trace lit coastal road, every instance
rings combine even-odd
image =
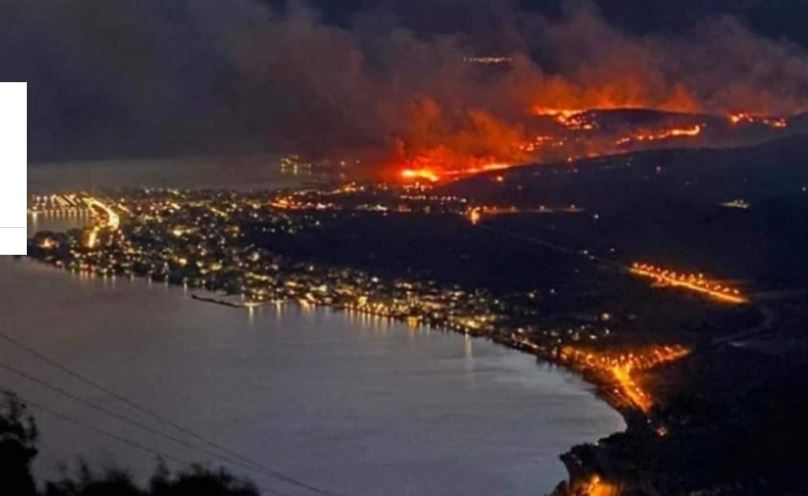
[[[629,269],[631,274],[651,279],[665,286],[682,288],[693,292],[700,293],[718,301],[735,304],[744,304],[749,302],[748,298],[741,294],[738,289],[728,287],[705,277],[701,274],[693,274],[679,273],[648,264],[635,262]]]
[[[120,216],[116,213],[107,205],[94,197],[87,197],[82,200],[92,212],[96,209],[101,210],[104,214],[103,220],[99,223],[93,226],[89,232],[86,243],[87,247],[91,248],[95,246],[97,242],[99,232],[103,229],[108,229],[117,230],[120,225]]]

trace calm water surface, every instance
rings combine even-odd
[[[267,155],[236,158],[189,158],[128,160],[102,160],[87,162],[62,162],[31,164],[28,169],[28,192],[40,194],[122,187],[167,187],[190,188],[215,188],[241,190],[256,190],[298,186],[303,183],[323,181],[322,175],[289,175],[280,173],[278,156]]]
[[[192,300],[183,290],[142,281],[91,279],[74,276],[33,262],[0,259],[0,325],[5,332],[140,403],[251,458],[298,478],[348,494],[393,495],[544,494],[566,475],[557,456],[574,444],[592,440],[625,427],[619,416],[591,394],[589,387],[566,371],[538,363],[529,356],[480,340],[322,310],[259,308],[255,313]],[[119,463],[143,474],[153,467],[153,457],[101,435],[38,412],[43,448],[35,469],[42,475],[56,475],[59,465],[80,455],[95,464]],[[214,462],[201,454],[141,432],[2,370],[0,386],[14,389],[27,398],[184,459]],[[152,421],[2,342],[0,360],[152,425]],[[307,493],[255,475],[258,483],[294,494]]]
[[[567,474],[557,456],[576,443],[591,441],[626,427],[619,415],[594,397],[590,387],[573,375],[523,354],[482,340],[321,309],[263,307],[252,312],[196,301],[181,289],[139,281],[79,277],[29,261],[0,257],[0,328],[17,339],[156,412],[271,468],[341,494],[371,496],[535,495],[548,493]],[[42,412],[35,411],[41,431],[41,452],[34,468],[41,477],[57,477],[61,466],[82,457],[97,466],[121,465],[144,477],[154,468],[154,456]],[[137,441],[169,456],[215,465],[221,461],[136,429],[1,369],[0,387],[12,389],[24,397],[97,427]],[[90,388],[0,340],[0,361],[146,424],[196,442]],[[29,171],[33,190],[85,189],[89,174],[94,187],[147,183],[154,165],[132,167],[130,175],[109,174],[104,166],[66,167],[62,164]],[[41,218],[29,220],[29,232],[80,226],[86,219]],[[232,466],[234,473],[251,477],[259,484],[294,496],[312,493]],[[196,168],[179,168],[165,185],[193,187]],[[246,185],[282,186],[260,166]],[[208,175],[222,175],[227,167],[211,163]]]

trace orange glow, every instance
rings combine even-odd
[[[560,78],[551,78],[539,91],[533,109],[536,114],[553,112],[580,113],[580,109],[593,110],[604,110],[650,108],[674,112],[692,112],[700,110],[700,106],[685,87],[680,85],[663,94],[652,94],[646,82],[642,81],[630,74],[612,74],[604,83],[583,87],[572,84]],[[556,102],[564,102],[563,106],[559,106]]]
[[[622,366],[616,366],[611,369],[612,374],[622,390],[622,391],[630,401],[644,412],[648,412],[653,405],[651,398],[635,383],[631,376],[632,367],[630,363]]]
[[[528,140],[523,125],[517,122],[503,120],[489,112],[478,109],[467,109],[459,110],[445,107],[440,101],[426,97],[416,98],[409,106],[403,132],[396,139],[388,169],[394,171],[400,179],[409,180],[418,178],[418,171],[427,171],[429,176],[443,179],[505,168],[509,166],[533,161],[532,155],[524,149]],[[401,171],[413,171],[404,175]],[[433,181],[428,177],[421,177]]]
[[[466,216],[469,221],[472,225],[476,225],[480,223],[482,216],[480,209],[475,207],[476,208],[471,208],[466,212]]]
[[[588,109],[564,109],[538,108],[534,110],[534,114],[540,116],[553,117],[557,123],[571,130],[584,131],[591,131],[598,128],[597,123],[589,119],[585,114]]]
[[[100,226],[110,228],[114,230],[118,229],[120,226],[120,216],[106,204],[94,197],[88,197],[83,200],[86,205],[94,212],[100,211],[102,215],[100,217]]]
[[[567,119],[586,110],[646,109],[675,112],[696,112],[702,110],[701,106],[684,85],[678,85],[662,90],[655,88],[631,67],[620,70],[616,68],[608,74],[604,74],[600,82],[585,87],[574,84],[560,77],[548,78],[543,85],[535,90],[533,109],[534,115],[550,115]]]
[[[634,74],[630,65],[594,81],[591,87],[577,86],[559,78],[547,78],[536,86],[520,88],[519,98],[524,111],[504,114],[477,108],[456,108],[430,97],[418,97],[407,105],[400,133],[396,139],[388,171],[425,171],[441,180],[454,179],[495,169],[542,162],[559,162],[672,144],[707,144],[714,139],[719,144],[728,139],[722,132],[706,133],[707,123],[699,116],[716,111],[701,104],[685,86],[656,87],[640,75]],[[715,125],[718,131],[738,125],[757,123],[776,129],[786,128],[789,122],[784,118],[756,116],[749,111],[726,114],[727,109],[720,109],[718,115],[727,115],[727,125]],[[672,114],[657,116],[659,124],[605,117],[595,111],[626,110],[645,109]],[[416,174],[399,177],[406,180],[430,178]]]
[[[540,116],[547,116],[554,117],[556,121],[564,125],[568,124],[572,118],[580,114],[584,113],[587,109],[566,109],[554,108],[536,107],[534,110],[534,114]]]
[[[688,348],[678,345],[667,345],[634,349],[630,351],[615,351],[595,352],[568,346],[560,349],[560,358],[565,361],[582,370],[593,371],[603,376],[607,380],[615,383],[617,393],[624,399],[626,404],[647,413],[654,404],[653,398],[639,385],[634,377],[634,372],[647,370],[662,364],[672,362],[687,356],[691,352]]]
[[[401,177],[406,180],[410,181],[414,180],[425,179],[431,182],[436,182],[440,180],[440,176],[435,172],[429,169],[405,169],[401,171]]]
[[[681,137],[696,137],[700,135],[704,126],[705,125],[694,125],[690,127],[680,128],[675,128],[667,129],[655,132],[647,132],[639,133],[619,139],[616,143],[618,146],[628,144],[634,142],[646,142],[657,141]]]
[[[562,139],[547,135],[537,135],[532,140],[527,142],[522,145],[522,149],[526,152],[535,152],[543,149],[564,146],[565,141]]]
[[[492,162],[490,163],[485,163],[481,165],[459,170],[452,170],[446,171],[446,174],[450,176],[462,176],[487,172],[504,170],[514,166],[514,164]]]
[[[47,250],[54,248],[57,244],[50,238],[44,238],[38,243],[38,247]]]
[[[736,113],[732,113],[727,116],[728,121],[733,125],[756,124],[762,124],[777,129],[783,129],[788,127],[788,123],[787,119],[780,117],[767,117],[755,116],[748,112],[740,112]]]
[[[585,482],[575,494],[579,494],[583,496],[618,496],[619,494],[618,488],[614,485],[603,481],[601,477],[597,475],[593,475],[589,480]]]
[[[664,286],[679,287],[708,296],[719,301],[735,304],[742,304],[750,302],[738,289],[723,285],[716,281],[706,278],[703,274],[687,273],[679,273],[644,263],[634,262],[630,268],[630,272],[638,276],[649,278]]]
[[[96,247],[99,228],[97,227],[93,227],[87,232],[87,236],[85,242],[85,247],[92,249]]]
[[[402,164],[394,164],[393,168],[398,171],[399,178],[406,182],[425,180],[435,183],[443,180],[458,179],[470,175],[507,169],[517,164],[498,161],[492,157],[482,157],[464,156],[443,150],[425,154],[405,160]]]

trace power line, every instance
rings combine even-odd
[[[154,455],[160,458],[184,465],[194,465],[193,461],[170,455],[132,440],[131,439],[92,425],[69,415],[21,397],[18,393],[8,390],[2,390],[3,392],[11,394],[19,399],[26,405],[49,414],[66,422],[71,423],[111,438],[138,450]],[[262,486],[256,486],[258,489],[282,496],[290,496],[289,494],[270,488]]]
[[[562,245],[529,235],[516,232],[501,228],[496,228],[486,225],[480,224],[477,226],[492,232],[504,234],[530,243],[557,251],[565,254],[574,256],[587,257],[592,261],[596,261],[604,265],[617,269],[622,272],[630,270],[626,265],[589,253],[583,253]]]
[[[70,376],[94,388],[111,396],[117,400],[142,413],[160,422],[170,426],[200,441],[233,457],[260,468],[259,465],[233,451],[198,434],[193,431],[174,422],[158,414],[151,410],[141,406],[128,398],[73,370],[63,365],[47,356],[0,331],[0,338],[25,351],[48,364],[60,370]]]
[[[229,462],[238,464],[244,468],[251,470],[255,469],[240,463],[229,460],[216,453],[206,450],[179,438],[153,428],[136,420],[131,419],[126,416],[108,409],[76,395],[58,386],[53,385],[48,382],[10,365],[0,362],[0,369],[5,370],[37,384],[57,393],[116,419],[150,433],[167,439],[188,448],[196,450],[208,456],[222,459]]]
[[[323,496],[341,496],[337,493],[325,490],[307,483],[276,470],[265,467],[207,438],[140,405],[124,396],[65,366],[33,348],[0,331],[0,338],[25,351],[74,378],[99,390],[126,404],[134,409],[201,441],[208,445],[225,453],[237,461],[231,460],[216,453],[186,442],[173,436],[155,430],[136,421],[129,420],[122,416],[103,407],[99,407],[58,387],[50,385],[18,369],[0,364],[0,366],[40,384],[92,407],[128,423],[137,425],[141,428],[211,456],[235,463],[249,470],[258,471],[289,484]]]
[[[49,383],[28,373],[10,365],[0,362],[0,368],[8,371],[82,404],[116,419],[150,433],[172,441],[183,446],[220,460],[238,465],[246,470],[260,473],[277,479],[287,483],[319,494],[331,496],[331,493],[299,481],[283,474],[260,467],[254,467],[249,464],[227,458],[217,453],[188,442],[182,439],[163,432],[94,403],[78,396],[60,387]]]

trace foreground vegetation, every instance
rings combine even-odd
[[[248,481],[236,478],[224,469],[213,470],[197,465],[185,468],[177,472],[170,471],[161,460],[145,487],[138,484],[126,470],[121,468],[109,468],[97,470],[82,462],[74,473],[64,475],[61,479],[36,482],[30,468],[38,453],[39,433],[35,420],[28,412],[27,407],[14,394],[6,393],[0,405],[0,493],[17,496],[239,496],[258,496],[259,492],[255,485]]]

